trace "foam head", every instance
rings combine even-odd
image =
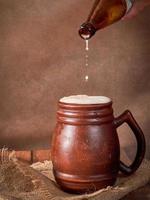
[[[73,95],[75,96],[70,96],[61,98],[60,101],[60,102],[64,103],[79,104],[103,104],[111,102],[111,99],[107,97],[103,96],[95,96],[79,95]]]

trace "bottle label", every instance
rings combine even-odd
[[[127,8],[126,13],[128,13],[132,7],[134,2],[134,0],[125,0],[126,2]]]

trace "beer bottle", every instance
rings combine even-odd
[[[79,34],[82,38],[87,40],[93,36],[97,30],[101,29],[121,19],[131,8],[134,0],[95,0],[94,4],[86,22],[81,25],[79,30]]]

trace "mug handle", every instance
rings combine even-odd
[[[139,167],[144,157],[145,153],[145,140],[144,135],[141,129],[134,118],[132,114],[129,110],[126,110],[125,112],[118,117],[114,119],[114,123],[116,128],[117,128],[123,124],[123,123],[127,123],[129,127],[130,127],[134,134],[136,138],[137,142],[137,151],[135,159],[131,165],[129,166],[125,165],[121,160],[120,163],[119,170],[124,173],[124,174],[129,175],[135,172]]]

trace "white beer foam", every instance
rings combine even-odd
[[[80,95],[73,95],[75,96],[70,96],[61,98],[60,101],[60,102],[65,103],[80,104],[102,104],[111,102],[111,99],[107,97],[103,96],[96,96]]]

